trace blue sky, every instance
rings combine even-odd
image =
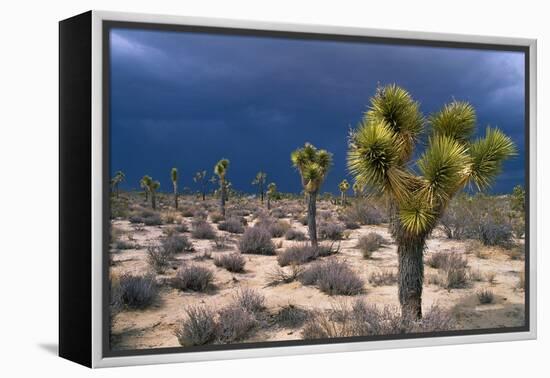
[[[228,176],[235,189],[252,192],[256,189],[250,184],[258,170],[267,172],[269,182],[276,182],[280,191],[297,192],[301,190],[299,176],[291,166],[289,153],[307,141],[334,154],[334,164],[321,191],[337,191],[337,184],[344,178],[351,179],[346,170],[347,134],[360,120],[378,84],[396,83],[408,90],[421,105],[422,113],[428,115],[453,99],[470,101],[477,110],[479,132],[484,133],[486,125],[497,126],[514,139],[520,154],[506,163],[492,190],[496,193],[510,192],[514,185],[524,184],[524,54],[512,52],[328,41],[129,29],[111,29],[111,115],[111,171],[123,170],[127,176],[123,188],[139,188],[138,180],[146,173],[161,182],[161,191],[171,191],[170,168],[177,167],[180,172],[180,188],[197,189],[191,178],[196,171],[206,170],[211,176],[215,162],[225,157],[231,161]]]

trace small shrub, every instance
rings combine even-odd
[[[218,256],[214,257],[214,263],[217,267],[221,267],[231,272],[243,272],[246,261],[244,257],[239,253],[233,253],[229,254],[225,254]]]
[[[493,292],[487,289],[481,289],[481,290],[477,292],[477,296],[480,303],[481,304],[488,304],[493,303],[494,300],[494,296]]]
[[[160,274],[164,273],[166,269],[169,265],[172,254],[168,252],[168,250],[162,247],[155,246],[151,246],[147,248],[147,261],[149,265],[155,272]]]
[[[276,218],[285,218],[287,214],[283,208],[275,208],[271,210],[271,216],[275,217]]]
[[[468,242],[465,247],[465,253],[468,254],[477,254],[477,253],[485,248],[483,244],[478,240],[472,240]]]
[[[272,271],[267,274],[267,277],[269,281],[268,286],[276,286],[276,285],[289,283],[297,280],[304,270],[303,268],[293,263],[290,267],[290,271],[284,270],[280,268],[276,268]]]
[[[166,224],[174,224],[176,222],[176,218],[174,214],[170,213],[165,215],[164,216],[163,223]]]
[[[153,275],[136,276],[125,274],[120,277],[118,287],[119,293],[118,297],[122,305],[126,307],[140,309],[148,307],[154,302],[158,295],[158,288]]]
[[[194,250],[193,243],[184,235],[173,235],[161,239],[161,244],[167,254],[172,255],[183,252],[183,251],[190,252]]]
[[[196,307],[190,306],[185,311],[187,316],[175,333],[180,345],[185,347],[203,345],[213,342],[215,340],[217,333],[217,325],[215,321],[215,313],[211,310],[205,307]]]
[[[307,244],[299,245],[292,246],[283,251],[279,253],[277,257],[277,261],[282,267],[293,264],[304,264],[308,262],[312,261],[320,257],[327,256],[331,254],[336,253],[331,246],[326,246],[320,245],[316,247],[311,246]]]
[[[242,340],[248,335],[251,330],[255,328],[257,322],[253,314],[246,310],[245,308],[234,305],[231,305],[219,311],[219,316],[218,323],[219,321],[217,340],[222,343],[228,343]]]
[[[318,227],[318,231],[320,239],[338,240],[342,240],[344,235],[344,230],[345,230],[344,226],[338,223],[332,223],[322,222]]]
[[[283,327],[288,328],[296,328],[301,326],[305,321],[308,318],[309,312],[295,305],[289,304],[289,305],[282,307],[276,315],[276,319],[277,323]]]
[[[357,248],[359,248],[364,258],[367,259],[371,258],[373,252],[378,250],[384,243],[384,239],[379,233],[371,232],[366,235],[360,237],[357,244]]]
[[[328,261],[315,264],[304,271],[300,278],[301,282],[305,285],[317,285],[320,290],[330,295],[354,295],[359,294],[363,291],[364,283],[346,263],[335,260],[328,260]]]
[[[469,279],[472,281],[480,282],[483,281],[483,276],[482,272],[478,269],[474,270],[470,269],[469,274]]]
[[[229,238],[226,236],[223,235],[215,237],[214,242],[215,249],[220,250],[224,250],[229,248]]]
[[[179,223],[181,224],[177,224],[174,228],[174,230],[180,233],[184,233],[189,231],[188,225],[185,223]]]
[[[383,213],[376,207],[370,204],[365,199],[360,201],[354,201],[350,207],[348,207],[342,216],[349,221],[358,223],[364,225],[377,225],[382,223],[384,219]]]
[[[286,240],[289,240],[302,241],[306,240],[306,236],[302,231],[296,230],[292,228],[289,228],[284,235]]]
[[[517,245],[508,250],[507,249],[507,254],[510,259],[513,260],[524,260],[525,258],[525,246],[523,245]]]
[[[492,285],[493,284],[496,282],[496,273],[494,272],[487,272],[485,277],[487,282]]]
[[[268,228],[270,233],[272,237],[276,238],[281,237],[290,229],[290,225],[288,222],[279,220],[270,224]]]
[[[203,292],[207,290],[211,287],[213,280],[213,274],[211,270],[198,265],[190,264],[186,264],[179,268],[173,280],[173,286],[180,290],[187,290]]]
[[[374,272],[368,277],[368,282],[374,286],[388,286],[393,285],[397,283],[397,276],[395,272],[391,270],[383,270],[379,272]]]
[[[198,255],[194,257],[193,258],[194,261],[202,261],[212,259],[212,253],[209,251],[204,251],[203,253]]]
[[[272,241],[270,232],[266,229],[262,227],[255,227],[257,226],[246,229],[240,240],[238,245],[241,252],[246,254],[250,254],[271,255],[275,254],[275,246]]]
[[[212,226],[207,222],[203,220],[198,220],[193,222],[193,228],[192,235],[194,238],[201,239],[211,239],[209,240],[215,239],[216,235],[216,233]]]
[[[234,296],[234,300],[236,304],[247,311],[251,313],[259,313],[264,309],[265,297],[253,289],[245,288],[241,288]]]
[[[219,222],[218,227],[219,230],[237,234],[242,234],[244,231],[244,227],[242,223],[239,219],[235,218],[230,218],[226,220]]]
[[[220,213],[218,212],[214,212],[216,213],[211,213],[210,216],[211,221],[216,224],[224,220],[224,216]]]
[[[466,287],[468,280],[467,261],[462,254],[454,252],[440,252],[432,254],[426,261],[426,264],[433,268],[440,270],[440,274],[437,280],[440,285],[448,289]]]
[[[437,269],[448,269],[448,267],[458,267],[465,268],[467,265],[467,261],[460,253],[454,252],[438,252],[430,255],[430,257],[426,260],[426,264],[431,267]]]
[[[195,208],[190,206],[186,206],[186,207],[181,208],[181,213],[183,217],[185,217],[190,218],[194,216],[196,210]]]
[[[360,227],[359,223],[356,222],[348,219],[347,219],[342,222],[347,230],[352,230],[359,229]]]
[[[513,235],[511,226],[506,223],[493,223],[489,220],[480,224],[479,235],[480,239],[484,245],[493,246],[499,246],[508,247],[511,243]]]

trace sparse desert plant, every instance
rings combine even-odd
[[[215,312],[203,306],[190,306],[185,309],[186,317],[181,323],[175,332],[175,336],[176,336],[180,345],[184,347],[193,346],[204,345],[215,341],[218,327],[215,318]]]
[[[493,223],[491,219],[487,219],[480,223],[479,228],[479,236],[484,245],[493,246],[499,245],[497,246],[510,247],[513,235],[512,232],[512,227],[507,223]]]
[[[267,209],[270,210],[271,208],[271,201],[276,199],[277,195],[277,188],[276,184],[272,182],[268,185],[267,194]]]
[[[214,212],[210,214],[210,218],[213,224],[214,223],[218,223],[224,220],[224,216],[220,213],[218,212]]]
[[[152,275],[136,276],[128,274],[124,274],[119,278],[118,285],[119,294],[118,297],[123,307],[139,309],[145,308],[153,304],[158,296],[158,288],[156,284],[155,277]]]
[[[356,295],[362,293],[364,288],[364,283],[362,279],[344,262],[333,259],[317,263],[311,266],[304,271],[300,277],[300,281],[305,285],[316,285],[322,291],[329,295]]]
[[[212,259],[212,255],[211,251],[204,251],[204,252],[200,254],[193,257],[193,260],[196,261],[201,261],[208,260]]]
[[[157,191],[160,187],[160,182],[156,181],[151,178],[151,179],[147,181],[147,191],[150,195],[151,197],[151,205],[153,210],[155,210],[157,206]]]
[[[480,289],[476,294],[481,305],[482,304],[489,304],[493,303],[494,299],[494,295],[492,291],[488,289]]]
[[[230,239],[226,236],[224,235],[220,235],[222,236],[216,236],[213,241],[214,241],[214,245],[215,249],[220,250],[224,250],[229,248],[229,243]]]
[[[232,217],[223,221],[219,222],[218,227],[218,229],[222,231],[226,231],[231,233],[240,234],[244,233],[244,227],[242,223],[238,218]]]
[[[479,282],[483,281],[484,277],[482,273],[479,269],[470,269],[468,273],[468,276],[471,281],[474,281]]]
[[[364,225],[377,225],[383,223],[384,217],[380,209],[372,204],[366,199],[361,199],[352,202],[351,206],[346,207],[346,208],[341,216],[349,222],[355,222]]]
[[[151,176],[145,175],[141,178],[140,183],[140,188],[143,189],[144,192],[145,202],[148,202],[149,190],[149,184],[152,180]]]
[[[221,214],[225,217],[226,208],[225,208],[227,196],[228,182],[227,184],[226,177],[227,171],[229,167],[229,159],[220,159],[216,164],[214,168],[214,172],[218,177],[220,187],[219,192],[220,190],[220,210]]]
[[[284,236],[286,232],[290,229],[290,224],[286,221],[279,220],[277,221],[272,223],[268,226],[269,232],[270,232],[272,237],[277,238]]]
[[[172,255],[166,248],[155,246],[149,246],[147,249],[147,261],[152,270],[160,274],[164,273],[167,267],[169,266]]]
[[[396,273],[392,270],[382,270],[380,271],[374,272],[369,275],[368,282],[374,286],[389,286],[393,285],[397,283],[397,277]]]
[[[244,308],[236,305],[230,305],[219,310],[217,341],[223,343],[228,343],[242,340],[256,327],[257,321],[252,313],[251,313]]]
[[[277,218],[285,218],[287,214],[286,213],[283,208],[279,208],[281,207],[272,209],[270,213],[272,217]]]
[[[267,174],[265,172],[259,171],[252,182],[252,185],[254,185],[258,186],[258,190],[261,200],[262,205],[264,201],[264,199],[266,182],[267,178]]]
[[[411,169],[414,148],[421,138],[426,121],[419,109],[419,104],[403,89],[394,84],[378,88],[362,122],[357,129],[349,133],[348,168],[361,187],[373,187],[383,193],[391,205],[391,232],[398,245],[398,258],[399,266],[398,293],[401,309],[406,318],[422,319],[422,294],[424,270],[423,255],[427,238],[436,226],[450,200],[471,182],[479,189],[488,188],[500,171],[504,160],[517,152],[512,140],[498,129],[487,127],[486,136],[473,140],[476,123],[475,109],[468,103],[454,100],[429,118],[431,128],[427,141],[427,146],[417,162],[418,172]]]
[[[111,180],[111,185],[116,195],[116,198],[120,197],[119,196],[119,184],[123,182],[125,179],[125,174],[121,171],[117,171]]]
[[[246,261],[244,257],[239,253],[233,253],[229,254],[224,254],[214,257],[214,263],[217,267],[221,267],[231,272],[243,272]]]
[[[209,183],[206,170],[202,170],[204,171],[200,171],[196,172],[193,178],[194,182],[198,184],[201,188],[202,200],[205,201],[206,197],[206,193],[208,186]]]
[[[196,209],[192,206],[185,206],[181,208],[181,213],[183,217],[190,218],[194,216]]]
[[[524,260],[525,258],[525,246],[521,244],[520,245],[516,245],[507,250],[506,253],[511,260]]]
[[[291,264],[289,270],[282,269],[277,267],[267,274],[268,282],[269,280],[268,286],[275,286],[280,284],[284,284],[296,281],[305,269],[296,264]]]
[[[332,154],[324,150],[319,150],[308,142],[303,147],[292,152],[291,157],[292,164],[299,171],[303,188],[307,194],[308,204],[308,229],[310,241],[313,246],[317,246],[316,205],[317,196],[323,182],[332,164]]]
[[[212,226],[206,221],[202,220],[193,221],[192,226],[193,228],[191,233],[194,238],[201,239],[205,239],[212,240],[216,238],[216,233]]]
[[[161,239],[161,244],[163,248],[167,254],[172,255],[186,251],[187,252],[194,251],[194,247],[192,242],[184,235],[172,235]]]
[[[188,225],[185,223],[178,223],[174,228],[174,230],[180,233],[184,233],[189,231]]]
[[[306,236],[305,235],[302,231],[296,230],[292,228],[289,228],[285,233],[285,239],[288,240],[302,241],[306,240]]]
[[[119,240],[114,240],[112,243],[112,248],[116,250],[122,250],[135,249],[140,247],[136,245],[136,243],[126,240],[122,240],[118,239]]]
[[[256,290],[245,287],[240,289],[235,293],[233,298],[235,304],[249,312],[253,314],[261,313],[265,307],[265,297]]]
[[[253,227],[247,228],[238,243],[239,249],[242,253],[249,254],[271,255],[275,254],[275,246],[271,239],[271,234],[266,228],[262,227],[257,227]]]
[[[321,222],[318,228],[318,232],[321,239],[336,240],[342,240],[344,236],[344,232],[345,228],[342,224],[336,223],[325,222]]]
[[[439,270],[438,283],[445,288],[449,289],[456,288],[461,288],[466,286],[468,281],[469,275],[467,268],[468,265],[467,260],[462,254],[455,252],[437,252],[430,255],[426,262],[427,265],[431,267]]]
[[[306,244],[300,245],[295,245],[288,248],[281,252],[277,256],[277,261],[281,267],[296,264],[304,264],[311,261],[315,260],[319,257],[327,256],[331,254],[338,252],[334,250],[333,251],[332,246],[320,245],[316,247]]]
[[[366,260],[372,257],[372,253],[378,250],[382,246],[384,242],[384,238],[379,234],[374,232],[369,233],[360,237],[357,243],[357,246]]]
[[[173,280],[173,286],[178,289],[184,291],[188,290],[202,292],[208,290],[212,285],[214,276],[212,271],[199,265],[191,264],[183,264],[178,270]]]
[[[279,325],[286,328],[296,328],[301,326],[305,322],[308,317],[309,313],[308,311],[297,306],[292,304],[288,304],[280,309],[276,316],[276,320]]]
[[[486,247],[478,240],[471,240],[466,243],[465,248],[465,253],[468,254],[475,254],[480,253],[478,252],[482,250]]]
[[[339,183],[338,187],[341,193],[341,203],[343,206],[346,202],[346,192],[349,190],[350,186],[349,182],[345,179]]]
[[[488,272],[485,274],[485,278],[488,283],[492,285],[496,282],[496,273],[491,271],[492,272]]]

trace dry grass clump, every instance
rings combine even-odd
[[[152,270],[159,274],[163,274],[166,270],[170,263],[173,254],[166,249],[162,247],[156,246],[149,246],[147,249],[147,261]]]
[[[384,215],[381,210],[377,207],[371,204],[366,200],[359,200],[353,202],[351,206],[347,207],[345,211],[342,215],[342,217],[351,222],[355,222],[364,225],[376,225],[381,224],[384,220]]]
[[[250,332],[257,325],[257,321],[253,314],[241,307],[236,305],[230,305],[220,310],[218,314],[219,318],[218,318],[217,341],[221,343],[229,343],[239,341],[245,338]]]
[[[337,240],[342,240],[344,236],[344,232],[345,228],[342,224],[338,223],[322,222],[318,225],[318,231],[320,239]]]
[[[396,273],[392,270],[383,270],[381,271],[374,272],[368,277],[368,282],[374,286],[389,286],[393,285],[397,283],[397,277]]]
[[[245,258],[239,253],[233,253],[229,254],[224,254],[214,257],[214,263],[217,267],[221,267],[231,272],[239,273],[244,271],[244,267],[246,263]]]
[[[224,216],[219,212],[212,212],[214,213],[210,213],[210,218],[212,222],[212,223],[216,224],[224,220]]]
[[[129,219],[130,223],[138,224],[141,223],[145,224],[146,226],[150,226],[161,225],[162,221],[161,217],[159,213],[148,209],[146,209],[141,211],[141,213],[131,215]]]
[[[485,275],[486,280],[489,284],[493,285],[496,281],[496,273],[491,271],[492,272],[487,272]]]
[[[238,218],[232,217],[218,223],[218,230],[225,231],[236,234],[243,234],[245,229],[243,223]]]
[[[161,239],[161,245],[163,249],[165,249],[166,253],[172,255],[186,251],[186,252],[190,252],[194,251],[194,247],[192,242],[184,235],[172,235]]]
[[[283,267],[288,265],[297,264],[304,264],[311,261],[315,260],[320,257],[328,256],[337,252],[337,250],[333,250],[332,246],[321,245],[314,247],[308,244],[304,244],[300,245],[295,245],[290,247],[279,253],[277,257],[277,261],[279,265]]]
[[[189,229],[187,224],[185,223],[178,223],[173,229],[178,232],[181,233],[189,232]]]
[[[305,234],[301,231],[293,229],[294,228],[289,228],[286,232],[284,236],[286,240],[304,241],[307,239]]]
[[[447,289],[462,288],[466,286],[468,282],[469,274],[467,268],[467,259],[462,254],[454,252],[440,252],[432,254],[426,261],[426,264],[431,267],[439,270],[439,275],[432,278],[432,283],[435,283]]]
[[[216,238],[216,233],[212,226],[206,221],[201,219],[202,220],[197,220],[193,221],[192,226],[193,226],[192,235],[194,238],[201,239],[207,239],[211,240]]]
[[[398,309],[391,306],[386,306],[381,309],[373,305],[366,304],[363,300],[358,300],[350,307],[346,304],[341,304],[326,312],[317,312],[308,318],[302,332],[302,338],[307,339],[321,339],[341,337],[381,335],[441,331],[454,329],[455,324],[450,313],[442,310],[436,306],[431,308],[420,321],[413,321],[402,318]]]
[[[345,262],[332,259],[312,265],[303,272],[299,278],[303,285],[316,285],[322,291],[329,295],[356,295],[362,293],[364,289],[364,282]]]
[[[305,322],[309,315],[309,311],[306,310],[292,304],[287,305],[282,307],[276,315],[275,318],[276,322],[281,326],[287,328],[297,328],[301,326]]]
[[[243,288],[238,290],[233,297],[235,303],[241,307],[252,313],[258,313],[262,311],[265,307],[265,297],[257,291],[253,289],[247,288]]]
[[[114,303],[118,302],[117,306],[120,308],[125,308],[142,309],[151,305],[158,298],[158,289],[154,276],[150,274],[142,276],[136,276],[128,274],[123,274],[118,281],[113,287],[113,293]]]
[[[190,306],[185,309],[186,318],[175,332],[175,335],[182,347],[204,345],[215,341],[218,326],[215,320],[215,312],[206,307],[200,306]]]
[[[179,268],[172,282],[174,287],[180,290],[186,291],[187,290],[201,292],[207,291],[212,285],[214,276],[212,271],[199,265],[191,264],[185,264]]]
[[[275,246],[271,239],[271,233],[267,229],[263,227],[258,227],[257,226],[246,229],[240,240],[238,244],[239,249],[241,253],[250,254],[271,255],[275,255]]]
[[[217,250],[224,250],[229,249],[230,245],[229,244],[230,240],[231,239],[224,235],[219,235],[221,236],[216,236],[213,241],[214,241],[214,248]]]
[[[485,247],[481,241],[477,240],[471,240],[466,243],[465,250],[465,254],[473,254],[477,255],[481,251],[485,249]]]
[[[277,218],[285,218],[287,214],[284,208],[275,208],[271,210],[271,216]]]
[[[192,206],[183,206],[180,211],[182,216],[185,217],[189,218],[194,217],[194,215],[196,210],[197,209]]]
[[[359,248],[364,258],[368,259],[372,257],[372,253],[378,250],[382,246],[384,242],[384,238],[379,234],[374,232],[371,232],[366,235],[360,237],[356,247]]]
[[[276,268],[267,274],[268,281],[269,281],[267,286],[277,286],[275,285],[290,283],[296,281],[305,269],[295,264],[290,265],[290,270],[280,269],[282,268]]]
[[[488,289],[482,289],[476,293],[477,296],[480,303],[481,304],[489,304],[493,303],[494,299],[494,295],[492,291]]]

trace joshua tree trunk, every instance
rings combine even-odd
[[[316,202],[317,192],[311,192],[308,196],[308,231],[312,246],[317,247],[318,245],[317,235],[316,222]]]
[[[423,257],[423,253],[425,246],[425,237],[419,237],[412,238],[405,238],[398,241],[398,279],[399,299],[401,307],[402,317],[406,320],[417,320],[422,318],[422,297],[424,270]]]
[[[174,184],[174,196],[175,208],[177,211],[178,207],[178,199],[177,186],[178,185]]]
[[[118,185],[119,184],[115,185],[115,188],[116,198],[119,198],[119,189]]]
[[[271,206],[270,198],[268,195],[267,200],[267,209],[270,210]]]
[[[344,192],[341,192],[341,204],[343,205],[345,201]]]
[[[151,194],[151,198],[152,208],[154,211],[156,208],[156,195],[153,191]]]
[[[225,211],[226,193],[226,189],[225,184],[223,181],[221,185],[220,202],[220,210],[223,217],[225,217]]]
[[[263,186],[264,185],[260,184],[260,193],[261,201],[262,205],[264,201],[264,191]]]
[[[145,197],[145,202],[148,202],[148,191],[146,190],[144,191]]]
[[[202,200],[205,201],[205,195],[206,197],[205,191],[203,188],[202,195]]]

